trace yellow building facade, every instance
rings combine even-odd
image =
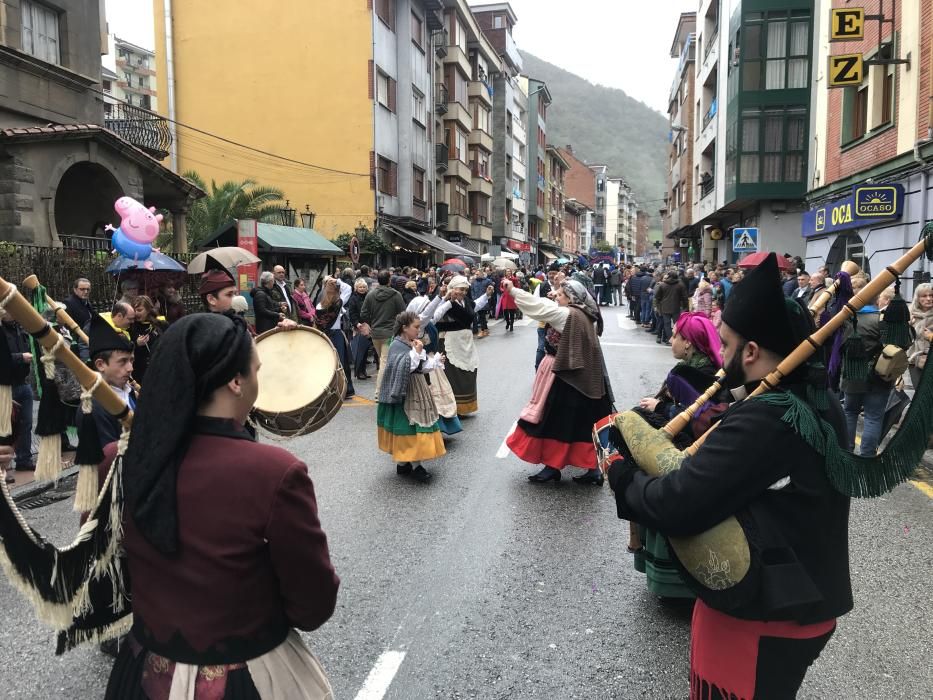
[[[194,170],[208,182],[251,179],[261,185],[281,187],[292,206],[302,212],[307,204],[317,215],[314,229],[331,238],[354,229],[361,222],[372,228],[376,209],[376,195],[371,183],[371,153],[374,149],[374,113],[368,69],[373,57],[373,13],[362,0],[284,0],[264,5],[246,0],[226,0],[221,4],[198,0],[170,0],[170,18],[166,18],[166,0],[153,0],[160,113],[179,122],[175,134],[178,173]],[[220,141],[213,135],[298,162],[290,162]],[[166,20],[172,30],[167,41]]]

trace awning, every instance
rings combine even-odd
[[[553,261],[557,259],[557,255],[551,253],[545,250],[541,250],[541,251],[545,258],[549,261]]]
[[[697,231],[697,227],[694,223],[677,228],[666,235],[668,239],[676,239],[682,237],[695,237]]]
[[[475,257],[476,253],[451,242],[442,237],[410,230],[394,224],[386,223],[385,228],[395,235],[408,240],[419,246],[427,246],[441,252],[446,256],[454,257],[464,255]]]
[[[260,222],[257,225],[258,246],[260,252],[276,252],[300,255],[313,255],[329,257],[346,255],[342,249],[312,229],[285,226]],[[236,245],[237,222],[233,220],[222,227],[212,236],[201,244],[201,249],[215,245]]]

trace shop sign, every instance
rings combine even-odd
[[[885,184],[883,185],[858,185],[854,187],[852,194],[845,198],[805,212],[802,218],[802,237],[809,237],[838,232],[872,224],[882,220],[896,219],[902,217],[904,202],[904,186],[897,184]]]
[[[237,224],[237,246],[249,252],[258,257],[258,224],[256,220],[246,219],[240,219]],[[248,291],[255,287],[257,282],[259,263],[239,265],[237,272],[238,276],[238,289],[242,292]]]
[[[507,247],[512,250],[519,253],[522,249],[522,243],[515,240],[509,239],[507,243]]]

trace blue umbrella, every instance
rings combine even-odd
[[[120,256],[110,263],[106,271],[116,276],[132,271],[145,272],[149,271],[178,272],[187,273],[186,269],[181,263],[162,253],[153,251],[146,260],[138,260]]]

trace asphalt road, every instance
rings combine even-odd
[[[317,491],[321,518],[342,583],[336,614],[323,628],[305,638],[324,664],[339,699],[504,698],[686,698],[690,611],[666,606],[647,593],[626,552],[627,524],[618,520],[608,488],[581,487],[568,480],[558,484],[530,485],[524,477],[537,469],[512,457],[497,460],[495,453],[531,390],[536,326],[520,321],[511,335],[498,324],[480,344],[480,410],[448,444],[448,456],[428,466],[436,477],[427,487],[397,477],[391,459],[376,449],[374,405],[359,401],[347,405],[324,430],[285,444],[308,463]],[[808,676],[801,698],[933,698],[930,574],[933,569],[933,502],[920,488],[906,483],[884,498],[853,503],[850,542],[856,609],[839,622],[839,630]],[[100,698],[110,669],[110,660],[88,646],[56,659],[52,634],[39,627],[26,603],[3,581],[0,585],[0,698]],[[673,362],[670,351],[627,322],[624,311],[608,309],[604,348],[619,408],[655,391]],[[26,513],[41,533],[62,544],[74,535],[77,522],[66,501]],[[373,382],[359,382],[357,391],[369,397]]]

